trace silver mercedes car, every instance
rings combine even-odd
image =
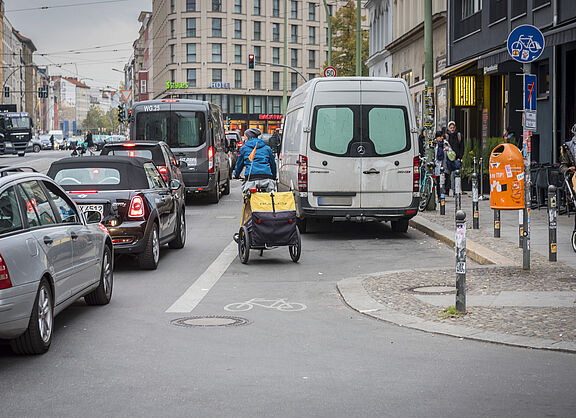
[[[89,305],[104,305],[109,303],[112,294],[113,276],[113,246],[106,227],[98,223],[87,223],[85,216],[63,190],[47,176],[21,168],[1,167],[0,172],[0,339],[8,340],[14,352],[21,354],[40,354],[46,352],[50,346],[54,327],[54,316],[82,296]]]

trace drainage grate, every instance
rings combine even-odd
[[[237,326],[246,325],[250,323],[247,319],[237,317],[227,316],[198,316],[194,317],[179,318],[171,321],[170,322],[172,325],[184,327],[212,327],[233,326]]]
[[[418,294],[427,295],[434,295],[439,294],[443,295],[448,294],[452,294],[456,293],[456,288],[453,286],[426,286],[422,287],[418,287],[406,289],[410,292]]]

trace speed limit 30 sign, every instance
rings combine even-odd
[[[324,76],[327,77],[335,77],[336,75],[336,69],[333,67],[326,67],[324,70]]]

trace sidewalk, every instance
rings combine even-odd
[[[361,313],[402,326],[458,337],[524,347],[576,352],[576,256],[571,247],[570,241],[575,218],[564,215],[558,217],[558,263],[548,262],[548,244],[547,213],[545,209],[532,211],[532,240],[531,271],[522,270],[522,249],[518,248],[518,211],[501,212],[501,238],[493,238],[493,216],[488,200],[480,201],[480,230],[473,230],[471,194],[463,196],[462,205],[467,215],[467,250],[469,261],[467,268],[467,314],[454,318],[440,319],[443,309],[455,305],[455,259],[446,259],[446,269],[414,269],[376,274],[342,280],[338,284],[338,289],[348,305]],[[434,212],[424,212],[412,219],[411,226],[453,246],[455,226],[453,197],[448,197],[446,207],[446,216],[439,216],[439,208]]]

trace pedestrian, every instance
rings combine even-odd
[[[571,139],[567,141],[561,146],[560,153],[560,171],[566,176],[572,175],[576,169],[576,124],[574,124],[571,129],[572,137]]]
[[[463,157],[465,152],[465,142],[463,138],[461,133],[456,129],[456,124],[453,120],[448,123],[448,128],[446,134],[446,138],[451,148],[455,153],[455,159],[450,159],[449,164],[449,168],[451,173],[457,170],[461,170]],[[448,178],[448,191],[449,191],[451,182],[450,178]]]
[[[425,149],[426,137],[426,133],[425,135],[426,130],[425,128],[421,128],[419,138],[418,136],[419,154],[422,157],[426,156],[425,155]]]
[[[50,137],[51,150],[52,150],[56,149],[54,147],[54,136],[53,133]]]
[[[88,130],[85,140],[85,144],[91,156],[95,155],[95,148],[92,134],[90,130]]]
[[[507,127],[504,132],[503,134],[503,138],[506,144],[507,143],[508,143],[518,146],[516,140],[515,134],[511,127]]]
[[[281,142],[278,128],[276,128],[269,140],[269,145],[272,150],[274,154],[279,155],[280,153],[280,148]]]
[[[435,134],[435,140],[436,144],[434,153],[435,159],[435,166],[436,186],[438,202],[440,202],[442,192],[440,188],[441,185],[440,180],[441,168],[444,168],[444,194],[447,196],[450,189],[450,162],[448,154],[452,155],[454,152],[451,148],[449,143],[445,138],[441,131],[437,131]]]

